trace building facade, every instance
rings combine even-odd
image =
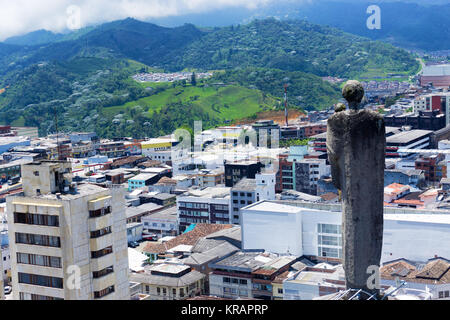
[[[73,300],[108,299],[119,300],[129,300],[128,259],[124,197],[122,188],[107,189],[97,186],[88,184],[76,186],[71,183],[71,162],[53,161],[44,161],[23,165],[22,170],[24,185],[24,196],[13,196],[7,198],[13,294],[14,300],[56,300],[60,299]]]
[[[230,224],[230,188],[222,187],[216,187],[214,188],[206,188],[202,190],[191,190],[188,195],[177,197],[178,218],[179,224],[180,232],[184,231],[189,225],[199,223],[222,224]]]

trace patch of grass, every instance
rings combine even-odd
[[[249,89],[239,86],[213,87],[215,86],[201,87],[196,87],[187,85],[167,89],[157,94],[124,104],[125,105],[103,108],[103,114],[108,117],[112,117],[121,112],[126,116],[133,107],[140,106],[146,111],[148,117],[168,104],[179,102],[199,107],[210,115],[212,118],[220,120],[229,120],[245,118],[262,111],[273,110],[275,106],[279,104],[279,100],[269,95],[263,94],[260,90]]]

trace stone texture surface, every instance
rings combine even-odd
[[[381,115],[369,110],[352,110],[335,113],[328,121],[327,142],[328,155],[331,166],[333,183],[342,193],[343,227],[343,263],[346,274],[347,288],[362,289],[372,293],[378,292],[378,289],[368,289],[367,284],[368,277],[367,268],[372,265],[379,265],[382,251],[383,221],[383,204],[385,149],[386,144],[384,119]],[[359,101],[349,101],[349,105],[359,105],[363,95],[354,92],[344,97],[353,97]]]

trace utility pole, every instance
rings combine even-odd
[[[285,122],[287,128],[288,125],[288,115],[287,98],[287,90],[288,86],[287,82],[284,86],[285,93],[284,93],[285,109]]]
[[[55,160],[61,160],[60,149],[59,140],[58,123],[56,105],[55,108],[55,113],[54,111],[55,123],[56,136],[57,146],[57,159]]]

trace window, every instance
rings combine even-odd
[[[320,235],[318,237],[319,241],[318,242],[319,245],[332,246],[342,246],[342,238],[340,237]]]
[[[36,176],[39,176],[39,171],[35,171],[32,173]]]
[[[61,258],[59,257],[46,256],[33,254],[19,253],[17,253],[17,262],[23,264],[27,264],[40,266],[57,268],[61,268]]]
[[[61,246],[60,241],[60,237],[42,235],[30,234],[21,233],[17,233],[15,234],[16,238],[16,243],[44,246],[54,247],[58,247],[59,248]]]
[[[23,224],[38,225],[47,226],[58,227],[59,225],[59,217],[57,216],[46,215],[36,214],[30,214],[24,213],[14,212],[14,222],[17,223]]]
[[[109,286],[111,287],[108,287],[103,290],[94,292],[94,298],[100,298],[105,296],[115,291],[115,290],[114,286]]]
[[[283,294],[283,289],[282,288],[278,288],[278,294]]]
[[[157,295],[160,295],[161,294],[161,290],[160,287],[157,287]]]
[[[20,300],[63,300],[62,298],[58,298],[41,295],[27,293],[21,292],[19,294]]]
[[[90,211],[89,210],[89,214],[90,218],[100,217],[111,213],[112,211],[111,205],[107,207],[96,210]]]
[[[99,271],[94,271],[93,274],[93,278],[100,278],[114,272],[113,266],[111,266]]]
[[[340,225],[322,224],[318,224],[318,233],[322,233],[337,234],[341,234],[341,227]]]
[[[240,284],[247,285],[247,280],[245,279],[240,279],[239,282]]]
[[[96,251],[92,251],[91,254],[91,258],[99,258],[108,254],[109,254],[113,252],[112,246],[109,246],[109,247]]]
[[[319,247],[319,256],[326,257],[341,258],[342,256],[342,249],[325,247]]]
[[[233,277],[232,282],[234,284],[238,284],[239,282],[239,280],[238,279],[234,279]]]
[[[35,285],[63,289],[63,279],[61,278],[53,277],[38,275],[23,273],[18,272],[18,275],[19,279],[19,283],[21,283]]]
[[[226,283],[230,283],[230,278],[227,277],[223,277],[223,282]]]
[[[102,229],[94,231],[91,231],[90,235],[91,239],[98,238],[107,234],[111,233],[111,227],[107,227]]]
[[[239,295],[242,296],[248,296],[248,290],[243,289],[245,290],[240,289],[239,291]]]

